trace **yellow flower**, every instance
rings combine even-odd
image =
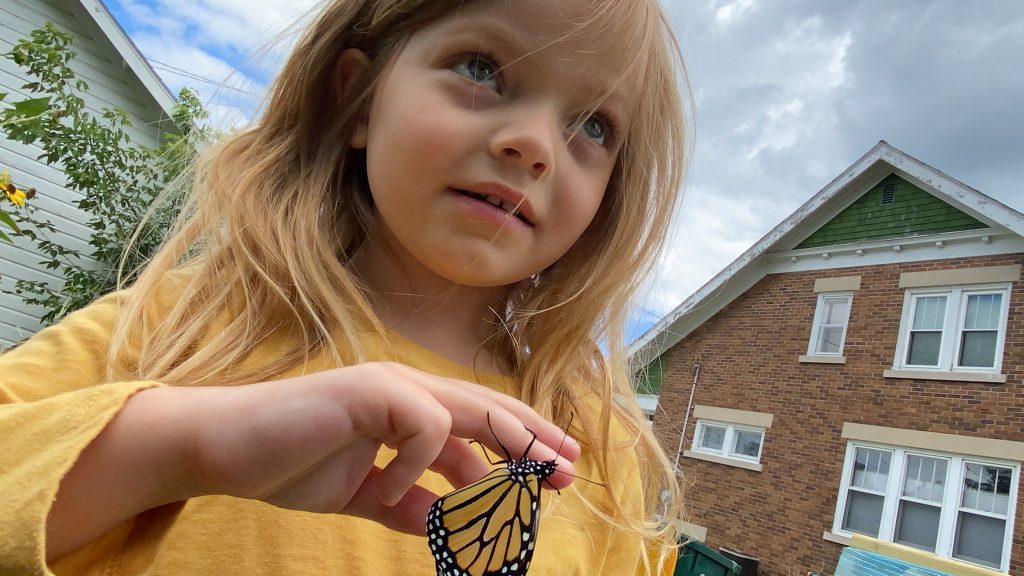
[[[12,183],[8,172],[5,168],[0,176],[0,187],[6,195],[9,200],[16,205],[21,206],[25,206],[26,197],[26,193]]]

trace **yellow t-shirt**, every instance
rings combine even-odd
[[[358,575],[432,576],[437,573],[425,537],[397,533],[371,521],[340,515],[326,515],[285,510],[257,501],[220,496],[201,497],[149,511],[130,520],[50,566],[45,566],[45,520],[62,478],[85,447],[98,435],[133,392],[162,384],[154,382],[104,382],[106,350],[122,296],[115,294],[101,299],[0,357],[0,489],[4,502],[0,509],[0,573],[6,576],[48,574],[101,575],[246,575]],[[578,481],[559,495],[544,492],[538,540],[531,575],[635,574],[642,552],[639,539],[612,529],[585,508],[583,498],[604,509],[608,499],[602,488]],[[459,365],[392,333],[386,341],[369,332],[363,342],[369,360],[397,361],[434,374],[468,380],[507,392],[515,386],[514,380]],[[607,482],[621,503],[630,508],[643,506],[636,452],[624,448],[613,453],[612,478],[600,478],[586,451],[575,464],[578,475]],[[443,477],[429,471],[418,483],[441,495],[453,489]],[[330,367],[326,357],[307,364],[306,373]],[[394,454],[383,448],[376,463],[385,464]],[[273,357],[273,344],[265,348],[268,359]]]

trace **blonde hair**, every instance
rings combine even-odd
[[[187,206],[167,242],[135,283],[114,336],[110,362],[132,349],[131,376],[183,385],[248,383],[269,379],[317,354],[332,354],[342,364],[338,349],[354,351],[344,361],[360,361],[358,331],[368,324],[382,329],[347,262],[373,225],[364,152],[346,145],[384,70],[413,32],[458,10],[466,0],[335,0],[327,5],[299,41],[271,89],[262,115],[251,128],[225,139],[208,152],[185,184],[190,190]],[[679,516],[680,490],[674,469],[634,403],[624,344],[630,305],[662,248],[680,191],[690,139],[680,87],[687,85],[678,46],[657,0],[594,0],[594,16],[578,26],[602,32],[617,31],[627,59],[622,84],[632,89],[629,127],[597,216],[573,247],[535,283],[523,283],[512,292],[503,326],[490,342],[521,381],[520,399],[565,426],[587,394],[601,399],[598,420],[573,426],[595,453],[603,477],[607,475],[612,420],[624,426],[640,457],[647,510],[644,518],[631,518],[621,508],[599,511],[610,523],[662,543],[674,543],[671,519]],[[346,89],[347,101],[337,96],[335,64],[342,50],[356,47],[370,56],[370,69]],[[188,268],[171,311],[157,320],[146,317],[146,304],[158,296],[170,270]],[[287,329],[293,349],[268,363],[244,362],[268,334]]]

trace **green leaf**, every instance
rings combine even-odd
[[[45,97],[28,99],[20,101],[14,104],[13,109],[20,115],[26,117],[32,117],[39,116],[49,108],[51,99],[50,95]]]
[[[1,241],[14,244],[10,237],[6,234],[4,232],[0,231],[0,241]]]
[[[0,209],[0,222],[3,222],[5,224],[15,232],[20,233],[21,231],[16,223],[7,212]]]

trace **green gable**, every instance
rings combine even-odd
[[[986,225],[894,174],[890,175],[798,245],[797,249],[863,242],[984,228]]]
[[[646,368],[634,374],[633,379],[637,394],[644,394],[659,395],[661,391],[664,372],[667,365],[669,351],[667,351],[649,364]]]

